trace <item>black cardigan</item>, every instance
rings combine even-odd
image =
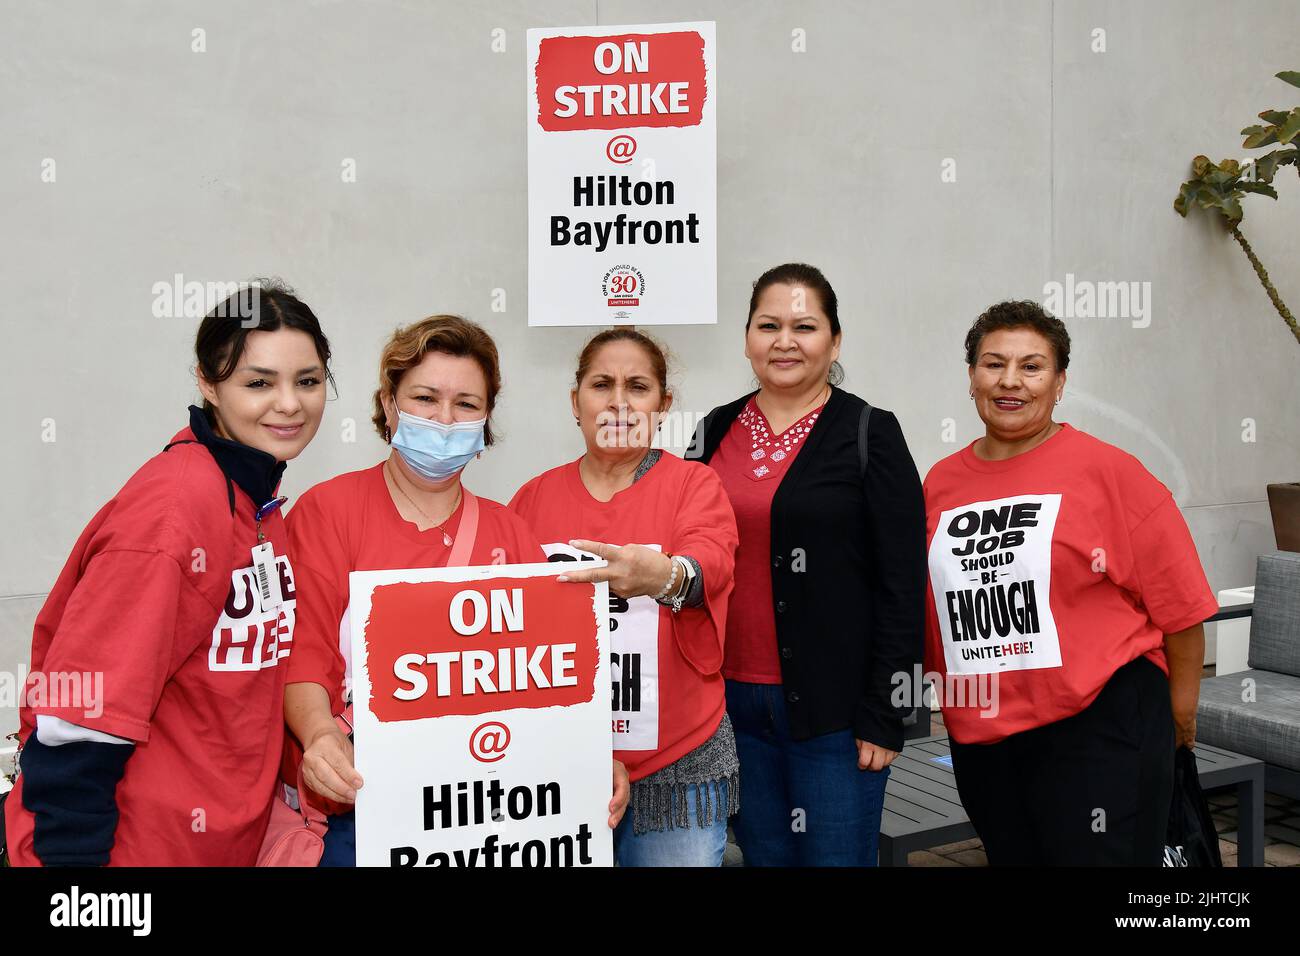
[[[771,514],[772,587],[783,685],[791,736],[799,740],[851,727],[856,737],[898,752],[904,745],[903,721],[913,707],[909,694],[897,706],[890,700],[901,673],[913,687],[913,671],[922,661],[927,570],[925,509],[920,479],[895,415],[876,407],[869,416],[867,469],[863,478],[858,451],[858,429],[864,400],[835,387],[825,407],[774,495]],[[708,462],[752,394],[714,409],[700,424],[686,457]]]

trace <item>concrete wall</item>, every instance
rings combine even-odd
[[[703,412],[749,387],[741,333],[750,284],[766,266],[796,258],[821,265],[840,293],[848,388],[899,414],[921,471],[982,432],[966,393],[961,337],[982,308],[1005,297],[1040,298],[1051,280],[1151,282],[1150,326],[1122,318],[1068,320],[1076,347],[1060,418],[1134,452],[1177,494],[1215,588],[1251,583],[1256,554],[1273,546],[1264,488],[1269,481],[1300,480],[1300,419],[1294,408],[1300,353],[1232,240],[1202,213],[1180,220],[1170,207],[1194,153],[1243,157],[1238,132],[1262,108],[1294,105],[1300,92],[1271,77],[1294,62],[1300,10],[1291,0],[1256,2],[1249,17],[1223,17],[1209,0],[1124,2],[740,2],[609,0],[580,2],[94,3],[0,3],[0,208],[5,210],[0,408],[0,529],[0,670],[27,659],[31,616],[53,580],[88,517],[185,422],[196,319],[153,317],[151,286],[176,274],[206,282],[283,275],[316,310],[336,346],[339,393],[315,442],[287,472],[286,494],[380,459],[384,446],[366,428],[379,346],[393,327],[438,311],[460,312],[485,323],[502,347],[506,387],[497,417],[505,440],[467,473],[477,492],[503,499],[528,477],[581,453],[566,403],[574,359],[587,330],[526,328],[524,30],[529,26],[709,19],[717,20],[719,129],[719,324],[666,330],[682,409]],[[1293,308],[1300,306],[1295,215],[1300,189],[1288,170],[1278,203],[1256,196],[1247,203],[1246,231]],[[507,290],[507,312],[491,312],[493,289]],[[191,52],[193,29],[206,30],[206,53]],[[344,159],[356,160],[357,182],[341,182]],[[41,182],[44,159],[56,161],[56,182]],[[805,30],[806,52],[791,51],[793,30]],[[956,161],[956,182],[940,180],[945,159]],[[1245,418],[1254,419],[1258,441],[1242,442]],[[505,30],[506,52],[492,51],[493,29]],[[1095,28],[1105,29],[1106,52],[1092,52]]]

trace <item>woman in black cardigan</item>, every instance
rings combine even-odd
[[[924,502],[919,477],[895,416],[838,388],[841,332],[835,292],[819,270],[800,263],[771,268],[755,283],[746,326],[745,352],[761,385],[758,391],[715,409],[702,422],[690,452],[718,470],[736,513],[740,537],[723,672],[744,783],[744,800],[733,826],[747,865],[875,865],[887,769],[903,745],[903,721],[913,703],[908,696],[894,703],[896,686],[911,686],[913,670],[922,660],[926,571]]]

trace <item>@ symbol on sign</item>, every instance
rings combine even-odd
[[[616,163],[623,164],[629,163],[635,154],[637,147],[636,141],[631,135],[621,134],[611,138],[607,144],[606,149],[607,158]]]
[[[469,737],[469,749],[472,757],[478,761],[488,763],[495,762],[503,758],[510,743],[511,735],[509,728],[503,723],[496,721],[489,721],[475,728]]]

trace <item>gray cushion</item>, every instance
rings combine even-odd
[[[1268,671],[1252,669],[1201,681],[1197,721],[1197,741],[1257,758],[1268,763],[1300,772],[1300,678]],[[1254,702],[1243,702],[1247,679],[1254,681]]]
[[[1300,677],[1300,553],[1277,551],[1258,557],[1248,656],[1249,667]]]

